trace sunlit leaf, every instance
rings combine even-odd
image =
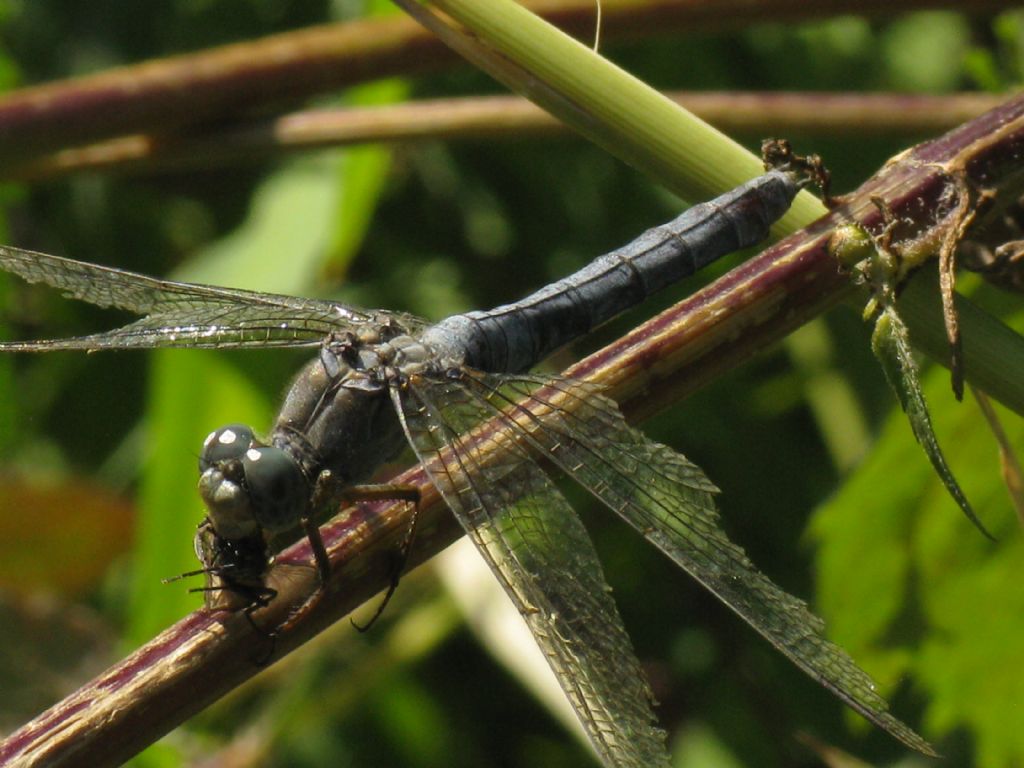
[[[818,605],[835,637],[887,687],[908,681],[926,706],[925,734],[935,736],[968,726],[978,741],[978,765],[1012,765],[1024,758],[1024,734],[1010,724],[1015,703],[1024,695],[1024,681],[1008,672],[1024,661],[1024,593],[1019,587],[1024,546],[999,469],[999,449],[973,403],[956,404],[949,391],[947,370],[935,367],[923,379],[935,430],[974,507],[992,526],[998,541],[988,542],[957,513],[942,484],[920,453],[902,414],[894,410],[866,461],[846,480],[840,492],[816,512],[810,531],[817,545]],[[1009,442],[1019,450],[1024,443],[1024,425],[1015,417],[1005,421]]]

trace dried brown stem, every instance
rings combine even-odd
[[[566,126],[528,100],[510,95],[459,99],[442,99],[371,107],[309,110],[240,124],[213,126],[203,132],[181,136],[134,135],[48,154],[27,163],[0,169],[0,176],[25,181],[48,179],[84,171],[128,173],[180,172],[246,162],[262,162],[285,153],[370,142],[407,141],[421,139],[497,138],[571,134]],[[677,92],[668,95],[680,104],[728,134],[791,136],[812,133],[831,136],[928,135],[953,127],[998,105],[1003,98],[992,94],[921,95],[886,93],[856,94],[835,93]]]

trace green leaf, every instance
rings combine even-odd
[[[966,727],[976,741],[975,765],[1010,766],[1024,761],[1024,733],[1016,726],[1014,713],[1024,695],[1024,679],[1013,673],[1024,661],[1024,594],[1019,587],[1024,548],[1005,488],[998,480],[998,448],[972,403],[957,404],[951,396],[946,369],[934,367],[923,378],[923,396],[932,404],[932,423],[978,512],[992,522],[1000,538],[994,544],[970,531],[952,510],[944,485],[920,456],[920,448],[907,431],[905,416],[893,410],[868,458],[844,483],[839,493],[816,511],[809,531],[816,542],[817,606],[827,620],[833,638],[847,648],[886,688],[908,679],[925,705],[925,732],[933,738]],[[1019,419],[1003,419],[1010,442],[1019,450],[1024,444],[1024,426]]]
[[[947,463],[936,438],[922,390],[917,366],[910,343],[907,328],[893,306],[886,306],[881,309],[872,336],[872,349],[882,366],[883,371],[909,420],[914,436],[922,447],[947,490],[967,517],[985,536],[992,538],[973,510]]]

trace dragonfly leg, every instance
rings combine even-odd
[[[414,511],[393,568],[392,578],[385,598],[367,624],[361,625],[351,622],[360,632],[368,630],[381,614],[397,588],[400,577],[404,569],[414,535],[418,514],[420,495],[418,488],[411,486],[378,484],[350,486],[341,492],[340,497],[345,503],[356,503],[362,501],[405,501],[414,505]],[[277,629],[274,634],[285,634],[301,622],[318,604],[324,595],[331,568],[328,554],[318,527],[312,519],[303,519],[302,526],[310,542],[319,575],[319,585],[306,601],[289,616]]]
[[[385,500],[404,501],[413,505],[413,509],[410,521],[398,551],[393,553],[392,573],[388,589],[382,601],[370,619],[364,625],[351,620],[352,626],[362,633],[368,631],[381,615],[397,589],[401,576],[405,569],[414,537],[419,514],[420,493],[417,487],[388,484],[379,484],[376,485],[353,486],[345,490],[345,497],[351,501],[368,501]]]
[[[277,629],[269,630],[259,625],[255,620],[253,615],[256,611],[266,607],[278,594],[277,590],[267,587],[252,591],[250,601],[243,610],[243,614],[246,620],[256,633],[267,640],[267,647],[265,652],[257,656],[253,660],[257,667],[262,667],[267,664],[275,651],[278,634]]]
[[[300,520],[304,531],[310,543],[317,569],[321,588],[325,586],[329,578],[331,569],[329,557],[317,524],[311,518],[305,517]]]
[[[274,631],[273,635],[286,634],[317,606],[326,592],[326,587],[331,571],[330,560],[318,525],[310,517],[302,517],[301,525],[309,541],[313,554],[318,576],[318,582],[316,587],[303,604],[290,614],[286,620]]]

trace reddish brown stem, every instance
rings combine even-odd
[[[895,234],[897,245],[943,239],[957,201],[949,198],[953,178],[996,194],[1020,184],[1024,169],[1024,97],[1020,97],[934,141],[920,145],[881,170],[827,217],[771,248],[692,297],[570,369],[567,374],[602,383],[632,417],[649,414],[759,352],[843,297],[850,286],[827,248],[833,227],[856,220],[868,228],[878,228],[880,214],[870,198],[882,196],[902,224]],[[271,642],[238,614],[202,610],[188,617],[12,735],[0,747],[0,765],[117,765],[258,671],[260,662],[285,654],[389,585],[392,555],[408,529],[408,504],[398,504],[375,509],[367,506],[322,528],[333,569],[325,598],[279,638]],[[278,626],[305,601],[316,580],[308,544],[302,542],[283,553],[270,579],[280,595],[254,618],[263,626]],[[436,554],[460,535],[457,526],[418,467],[394,479],[398,485],[418,487],[422,495],[418,537],[410,556],[410,567]]]

